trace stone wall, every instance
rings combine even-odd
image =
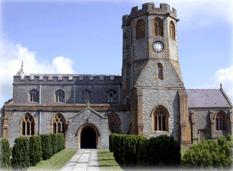
[[[143,118],[144,124],[144,134],[147,136],[157,136],[162,134],[171,135],[177,140],[179,141],[180,137],[179,131],[180,127],[180,123],[179,118],[180,118],[179,111],[179,100],[178,91],[176,90],[165,90],[147,89],[143,89],[143,112],[144,120]],[[169,112],[168,123],[168,131],[155,131],[152,129],[154,123],[152,123],[153,112],[156,107],[160,106],[160,105],[164,106],[168,111]]]
[[[201,134],[203,135],[205,139],[214,139],[218,137],[223,135],[227,135],[231,134],[230,131],[231,128],[230,123],[230,117],[229,108],[190,108],[191,125],[192,129],[192,139],[194,143],[199,141],[201,138]],[[225,125],[225,130],[216,130],[216,116],[218,112],[220,112],[221,111],[225,112],[226,116]],[[202,130],[205,132],[201,133],[201,131]]]
[[[35,134],[45,134],[53,132],[53,128],[52,121],[57,113],[61,113],[64,117],[68,126],[65,134],[66,144],[66,148],[79,148],[79,141],[77,132],[80,127],[88,123],[94,126],[98,131],[99,135],[98,148],[108,148],[108,137],[110,133],[107,115],[112,111],[98,112],[88,107],[78,112],[56,112],[58,111],[51,112],[41,111],[43,112],[35,111],[16,111],[8,112],[9,127],[8,128],[8,138],[11,146],[13,146],[15,138],[19,137],[22,133],[22,120],[26,113],[30,113],[33,117],[35,122]],[[130,112],[117,111],[116,113],[121,120],[121,129],[123,133],[127,133],[128,131],[131,120],[131,116]]]
[[[86,103],[83,98],[83,91],[87,89],[91,91],[91,96],[90,103],[107,103],[107,91],[112,90],[116,92],[116,103],[121,103],[121,77],[117,76],[72,76],[72,80],[68,80],[69,76],[62,76],[59,80],[59,77],[55,75],[44,76],[44,75],[33,75],[33,80],[30,75],[23,78],[19,76],[14,76],[13,91],[13,102],[19,104],[31,103],[29,95],[30,90],[35,89],[39,91],[41,96],[40,101],[41,104],[49,104],[56,103],[55,98],[55,94],[56,90],[61,89],[65,91],[65,103],[71,104],[80,103]]]

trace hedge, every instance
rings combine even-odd
[[[144,153],[147,155],[145,162],[144,160],[144,163],[150,166],[155,166],[153,165],[160,166],[170,166],[179,165],[181,160],[180,147],[179,143],[175,141],[173,137],[169,136],[171,137],[165,136],[163,136],[165,135],[154,138],[150,138],[147,143],[145,149],[148,150]]]
[[[10,167],[11,166],[10,155],[11,157],[11,152],[8,140],[6,139],[0,139],[0,168],[2,168],[6,169]]]
[[[51,140],[51,134],[41,134],[40,137],[41,137],[42,151],[42,158],[45,160],[50,158],[53,154],[53,150]]]
[[[209,140],[205,140],[197,144],[194,144],[190,149],[186,151],[182,159],[182,164],[187,167],[231,167],[232,163],[232,153],[233,145],[232,140],[228,137],[221,137],[216,140],[218,141]]]
[[[60,151],[64,149],[65,147],[65,141],[64,134],[60,133],[55,135],[59,136],[58,137],[58,151]]]
[[[56,134],[50,134],[51,138],[52,148],[53,154],[54,154],[60,151],[65,148],[64,134],[60,133]]]
[[[39,136],[31,136],[29,139],[29,151],[30,161],[30,165],[33,166],[41,160],[42,154],[42,150],[41,137]]]
[[[58,143],[56,134],[50,134],[51,138],[52,152],[54,154],[58,152]]]
[[[149,166],[172,166],[179,165],[180,163],[180,147],[179,143],[175,141],[173,137],[163,136],[147,139],[145,137],[134,135],[112,134],[111,134],[109,138],[110,145],[110,149],[114,154],[114,156],[116,160],[120,165],[125,166],[144,166],[142,167]]]
[[[15,139],[14,145],[12,153],[12,161],[11,159],[12,166],[13,168],[18,169],[28,168],[30,166],[29,151],[29,139],[25,137],[20,137]]]

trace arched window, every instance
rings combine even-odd
[[[107,93],[107,102],[110,103],[116,103],[117,101],[117,95],[116,91],[111,89],[112,90],[108,90]]]
[[[219,112],[216,117],[216,130],[225,130],[225,116],[224,118],[225,113],[223,112]]]
[[[89,103],[91,99],[91,91],[87,89],[86,88],[83,92],[83,100],[85,103]]]
[[[158,79],[163,80],[163,65],[160,63],[159,62],[157,66],[158,68]]]
[[[163,22],[160,18],[156,17],[154,21],[154,24],[155,36],[163,36]]]
[[[34,89],[33,88],[30,92],[30,102],[39,102],[39,91],[38,91]]]
[[[143,39],[145,36],[145,23],[143,19],[139,19],[137,22],[136,27],[136,39]]]
[[[22,121],[22,135],[24,135],[29,136],[34,135],[35,131],[34,133],[35,126],[35,123],[33,118],[32,115],[31,116],[28,112],[24,117]]]
[[[161,106],[160,106],[154,111],[153,115],[154,119],[154,130],[157,131],[168,131],[168,118],[169,114],[167,109],[165,107]]]
[[[55,94],[56,96],[56,102],[65,102],[65,92],[62,90],[57,90]]]
[[[175,26],[173,21],[171,21],[170,24],[170,38],[174,40],[175,40],[176,35],[175,32]]]
[[[121,133],[121,121],[119,117],[116,113],[110,113],[108,116],[109,128],[112,133]]]
[[[53,127],[53,133],[65,133],[66,123],[64,116],[62,114],[58,113],[58,115],[57,113],[53,119],[53,123],[52,121]]]

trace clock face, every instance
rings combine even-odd
[[[153,44],[153,49],[157,52],[161,52],[164,48],[164,44],[162,42],[158,41]]]

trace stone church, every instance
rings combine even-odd
[[[230,101],[223,89],[221,85],[219,89],[185,89],[180,68],[178,55],[177,32],[177,23],[178,21],[176,9],[172,8],[167,4],[161,4],[158,8],[152,3],[144,3],[141,8],[133,7],[129,15],[124,15],[122,19],[122,39],[123,43],[122,64],[122,76],[110,75],[86,75],[76,74],[72,75],[48,74],[24,74],[23,65],[13,79],[13,97],[5,103],[2,109],[1,130],[1,136],[8,139],[12,147],[16,137],[42,134],[49,133],[65,133],[66,148],[108,148],[109,144],[109,137],[110,133],[118,133],[143,135],[147,137],[162,135],[171,135],[178,141],[183,144],[187,144],[194,143],[203,139],[214,139],[219,136],[233,133],[233,121],[232,106]]]

